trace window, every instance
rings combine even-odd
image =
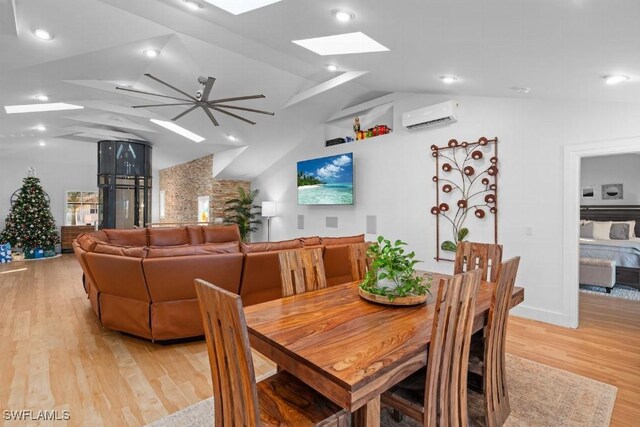
[[[96,191],[89,192],[71,191],[66,191],[65,208],[65,225],[96,225],[98,221],[98,192]]]

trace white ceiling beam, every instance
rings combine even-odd
[[[287,108],[298,103],[327,91],[364,75],[368,73],[368,71],[351,71],[341,74],[341,75],[322,83],[295,95],[287,102],[284,108]]]
[[[103,115],[79,115],[75,116],[68,116],[62,118],[77,121],[118,128],[130,129],[147,132],[158,133],[155,129],[129,120],[123,119],[118,120],[106,117]]]

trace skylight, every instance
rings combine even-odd
[[[37,104],[16,105],[10,106],[6,106],[4,107],[7,114],[29,113],[36,112],[43,112],[54,111],[69,110],[82,109],[85,107],[77,105],[65,103],[39,103]]]
[[[293,42],[322,56],[373,52],[388,51],[389,49],[361,32],[348,33],[337,35],[322,37],[299,40],[294,40]]]
[[[191,140],[197,143],[201,142],[206,139],[170,121],[165,121],[153,119],[150,119],[150,121],[171,131]]]
[[[234,15],[238,15],[247,12],[278,2],[282,0],[203,0],[230,13]]]

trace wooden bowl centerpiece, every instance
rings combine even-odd
[[[415,259],[415,252],[407,252],[404,248],[407,244],[399,240],[392,242],[379,235],[376,243],[371,244],[367,251],[367,255],[372,260],[364,280],[359,286],[359,295],[366,300],[387,305],[415,305],[425,303],[431,286],[431,278],[428,279],[428,283],[424,283],[424,278],[416,273],[415,266],[419,261]]]

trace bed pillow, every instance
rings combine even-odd
[[[625,223],[612,223],[610,231],[610,239],[615,240],[629,240],[629,224]]]
[[[593,238],[593,224],[592,222],[588,222],[586,223],[581,225],[580,228],[580,238],[594,239]]]
[[[629,221],[613,221],[612,223],[613,225],[618,224],[627,224],[629,225],[628,236],[629,239],[636,238],[635,231],[636,222],[635,220],[631,220]]]
[[[597,240],[610,240],[610,231],[612,223],[611,221],[596,221],[592,222],[593,226],[593,238]]]

